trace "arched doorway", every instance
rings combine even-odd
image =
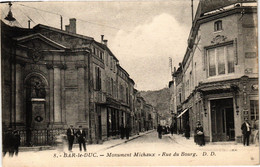
[[[47,136],[46,132],[47,124],[46,103],[46,88],[47,84],[46,79],[41,76],[36,74],[34,75],[30,75],[30,76],[26,78],[25,82],[26,110],[26,143],[28,146],[39,145],[43,145],[47,144]]]

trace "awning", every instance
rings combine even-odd
[[[182,113],[177,116],[177,118],[181,117],[189,108],[187,108],[183,110]]]

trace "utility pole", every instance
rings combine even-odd
[[[172,74],[172,59],[173,58],[169,57],[169,64],[171,71],[171,76]]]
[[[194,17],[193,10],[193,0],[191,0],[191,7],[192,19],[192,26],[193,24],[193,19],[194,21],[193,15]]]
[[[61,26],[61,30],[63,30],[63,19],[61,14],[60,16],[60,20]]]

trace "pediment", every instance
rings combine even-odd
[[[62,50],[66,49],[66,47],[50,39],[39,33],[35,33],[37,34],[32,34],[27,36],[21,37],[14,39],[16,40],[18,45],[28,49],[31,50],[36,50],[40,52],[40,51],[57,50]]]
[[[33,34],[26,36],[13,39],[17,41],[17,43],[18,47],[27,52],[27,57],[31,59],[35,62],[37,62],[43,59],[44,57],[44,52],[53,51],[63,51],[67,48],[66,47],[46,37],[39,33],[35,33],[37,34]]]

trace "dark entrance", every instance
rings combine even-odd
[[[230,98],[228,99],[210,100],[211,114],[212,136],[212,140],[213,142],[222,141],[231,141],[235,140],[234,120],[233,100],[232,98]]]

